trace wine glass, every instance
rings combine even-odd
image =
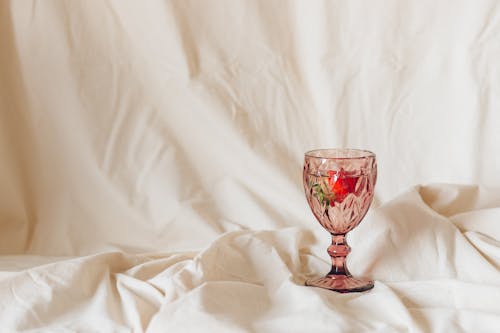
[[[346,241],[346,234],[359,224],[367,212],[373,198],[377,174],[376,155],[370,151],[353,149],[320,149],[310,151],[305,153],[303,180],[307,201],[314,215],[319,222],[332,236],[332,242],[327,251],[331,258],[332,266],[330,272],[324,277],[310,279],[306,281],[306,285],[333,290],[343,293],[364,291],[373,288],[375,282],[366,279],[353,277],[347,269],[346,258],[351,250]]]

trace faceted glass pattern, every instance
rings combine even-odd
[[[373,281],[351,277],[346,265],[346,258],[350,251],[345,238],[346,234],[360,223],[367,212],[373,198],[377,174],[376,155],[369,151],[352,149],[323,149],[310,151],[305,154],[303,177],[304,187],[308,203],[314,215],[319,222],[332,236],[332,244],[327,248],[332,261],[332,269],[325,277],[313,279],[306,281],[306,285],[315,286],[341,292],[363,291],[373,288]]]

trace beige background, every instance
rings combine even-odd
[[[300,177],[303,152],[315,147],[353,147],[370,149],[378,154],[380,173],[376,198],[376,206],[418,183],[441,182],[500,185],[500,116],[499,109],[500,83],[500,20],[495,1],[439,3],[432,1],[407,2],[393,1],[45,1],[2,1],[0,5],[0,74],[0,249],[1,253],[82,254],[110,247],[137,250],[197,248],[224,231],[243,228],[258,229],[300,225],[308,228],[310,218],[303,197]]]
[[[137,1],[113,0],[52,1],[0,0],[0,332],[381,332],[497,332],[500,325],[500,227],[500,8],[497,1],[240,1]],[[368,293],[345,295],[303,285],[306,278],[326,273],[329,268],[326,250],[329,235],[315,222],[304,198],[301,180],[303,152],[316,147],[347,147],[371,149],[378,155],[379,174],[375,202],[363,223],[348,236],[353,249],[348,261],[352,273],[376,279],[375,288]]]

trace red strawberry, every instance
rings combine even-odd
[[[339,172],[331,171],[328,172],[329,177],[328,182],[332,192],[334,193],[336,202],[341,203],[346,197],[350,193],[354,193],[356,186],[359,177],[348,177],[342,168]],[[329,205],[333,206],[331,201]]]

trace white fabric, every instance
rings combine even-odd
[[[0,304],[0,331],[177,331],[338,332],[383,331],[497,331],[500,326],[500,223],[500,117],[500,42],[500,9],[496,1],[222,1],[49,1],[0,1]],[[303,196],[301,174],[303,151],[318,147],[353,147],[373,150],[378,156],[379,174],[374,205],[363,223],[348,237],[354,252],[348,257],[352,272],[376,278],[376,289],[364,294],[343,295],[302,286],[306,277],[326,273],[328,236],[314,220]],[[465,183],[477,185],[446,185],[442,183]]]
[[[129,255],[118,252],[109,252],[76,258],[55,258],[24,256],[3,256],[0,278],[0,320],[5,331],[26,330],[101,332],[253,332],[430,332],[496,332],[500,326],[500,271],[500,229],[498,225],[500,192],[476,188],[439,185],[415,188],[373,211],[349,239],[354,250],[349,259],[351,271],[376,278],[375,288],[367,293],[342,294],[303,285],[305,278],[326,272],[328,268],[324,246],[328,240],[322,233],[295,227],[264,231],[233,231],[221,236],[202,252],[164,253]]]

